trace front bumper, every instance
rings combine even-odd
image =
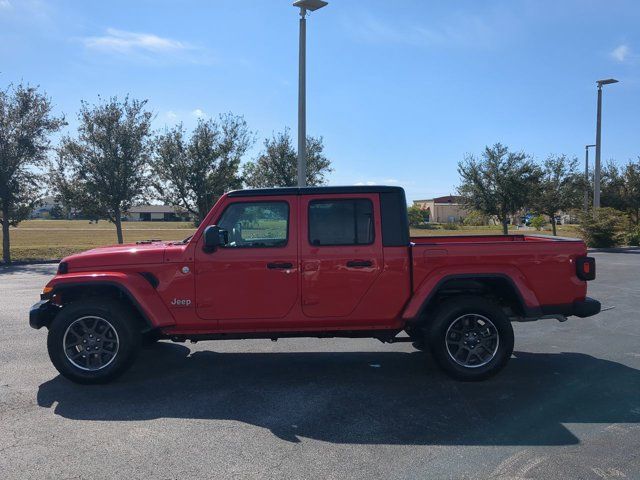
[[[45,299],[38,302],[31,307],[29,314],[29,325],[35,329],[39,329],[44,326],[48,326],[56,314],[60,307],[57,306],[51,303],[50,299]]]

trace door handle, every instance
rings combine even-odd
[[[293,264],[288,262],[275,262],[271,263],[267,263],[267,268],[270,269],[291,269],[293,268]]]
[[[373,264],[373,262],[368,260],[351,260],[346,263],[346,266],[352,268],[360,268],[371,267]]]

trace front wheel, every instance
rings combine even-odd
[[[86,384],[107,383],[123,373],[132,363],[140,345],[140,334],[130,309],[119,302],[99,299],[85,299],[70,304],[64,307],[54,319],[49,329],[47,344],[50,359],[60,374],[75,382]]]
[[[431,351],[438,365],[449,375],[459,380],[471,381],[482,380],[494,375],[504,367],[512,355],[514,344],[514,336],[511,322],[499,306],[480,297],[470,296],[450,299],[440,305],[431,324],[428,329],[427,338]]]

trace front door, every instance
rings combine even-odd
[[[226,206],[219,218],[212,222],[229,232],[229,244],[210,253],[203,252],[201,244],[196,249],[196,295],[198,315],[202,318],[220,321],[220,326],[243,328],[242,319],[270,320],[282,318],[297,304],[299,296],[299,286],[297,240],[297,196],[275,196],[267,201],[257,201],[249,199],[235,199]]]
[[[333,197],[321,196],[302,196],[300,204],[302,221],[307,223],[301,228],[300,249],[302,272],[302,309],[306,317],[348,317],[352,314],[383,268],[383,254],[378,207],[377,194],[349,195]]]

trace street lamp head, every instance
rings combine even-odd
[[[329,4],[328,2],[321,0],[298,0],[293,3],[293,6],[301,8],[312,12],[321,8]]]
[[[596,145],[594,144],[588,144],[590,145],[585,145],[585,149],[592,148],[592,147],[596,147]]]
[[[619,81],[615,79],[611,78],[610,79],[598,80],[597,83],[600,88],[603,85],[618,83]]]

